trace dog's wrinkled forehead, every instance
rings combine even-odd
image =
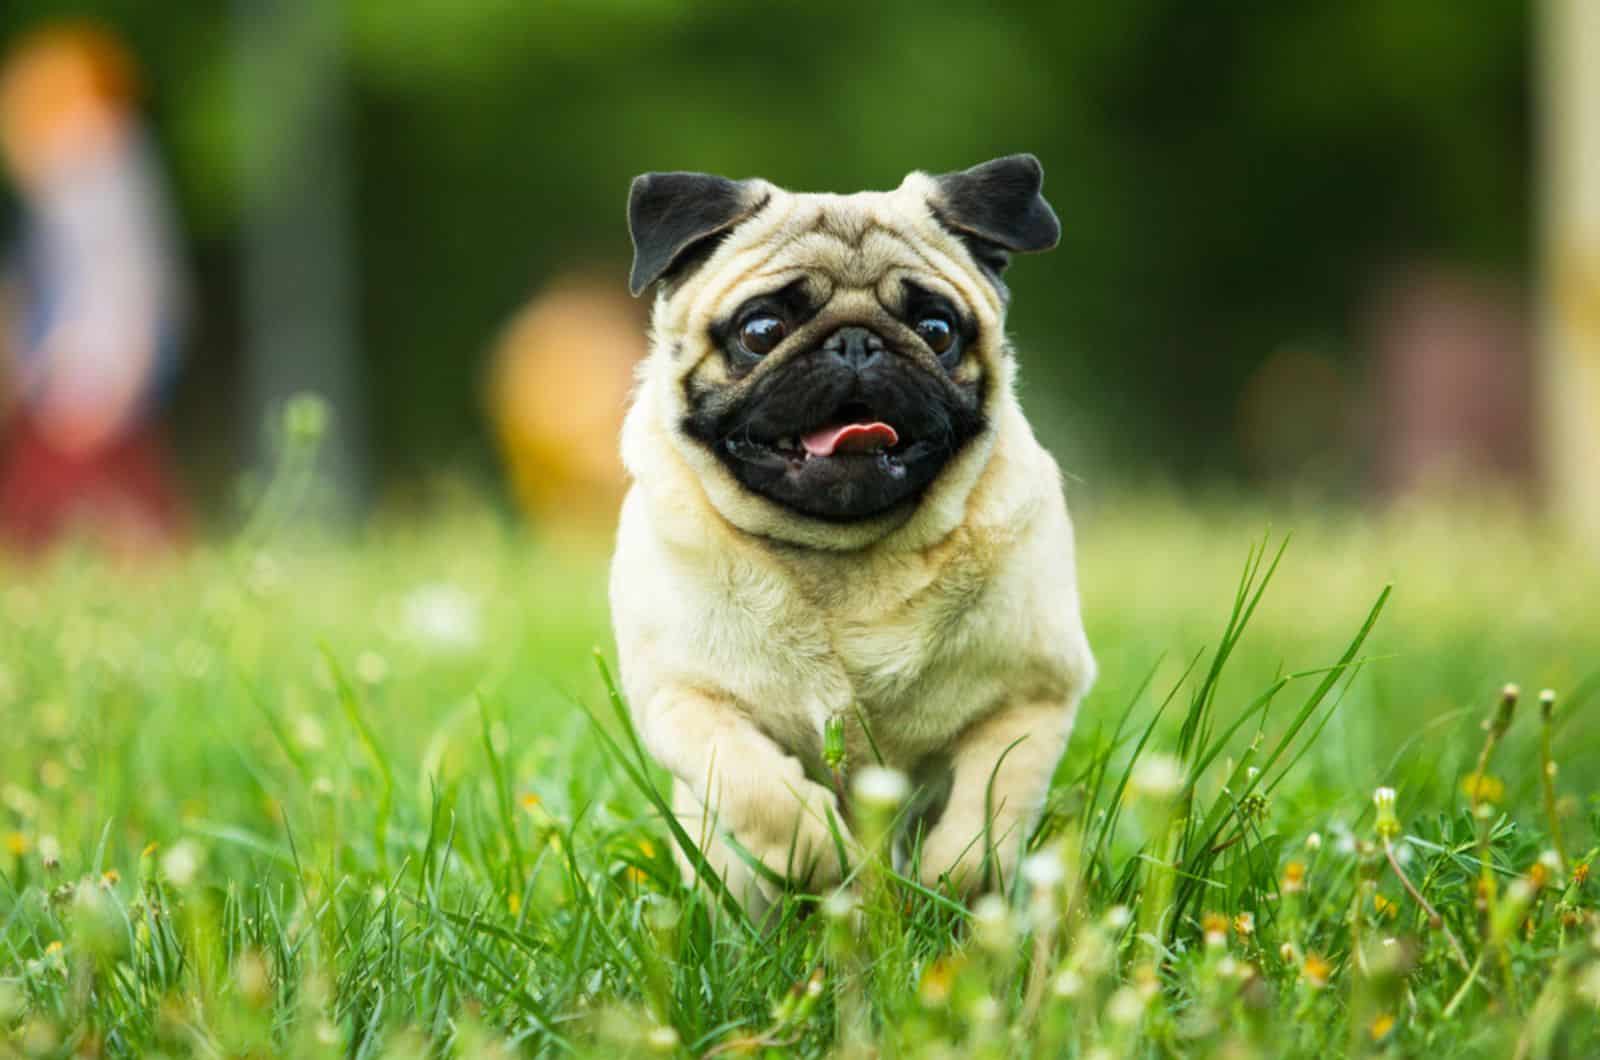
[[[798,283],[816,305],[845,292],[871,293],[887,305],[902,296],[899,280],[909,275],[945,289],[942,293],[967,299],[986,297],[981,276],[974,273],[957,240],[939,226],[920,195],[897,192],[866,192],[848,195],[774,193],[761,212],[728,237],[711,260],[718,268],[706,270],[712,290],[702,292],[719,301],[740,299],[752,292]]]
[[[908,273],[947,288],[945,293],[998,313],[1005,298],[1000,276],[1012,253],[1048,249],[1059,239],[1059,223],[1041,194],[1042,170],[1034,157],[1019,154],[939,177],[914,172],[894,191],[845,195],[786,192],[762,180],[739,181],[698,173],[652,173],[636,178],[630,194],[629,221],[636,252],[630,285],[636,294],[660,281],[672,297],[684,292],[703,271],[715,290],[694,290],[690,296],[701,310],[758,287],[803,281],[814,298],[826,301],[839,287],[875,292],[886,303],[895,296],[897,281]]]

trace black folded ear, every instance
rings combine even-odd
[[[989,161],[962,171],[933,177],[937,189],[931,204],[939,221],[964,239],[980,262],[998,274],[1008,264],[1010,253],[1050,250],[1059,242],[1061,232],[1057,215],[1041,195],[1043,173],[1041,164],[1033,154],[1018,154]]]
[[[650,285],[702,258],[737,224],[759,210],[766,198],[752,181],[735,181],[709,174],[686,172],[646,173],[635,178],[630,189],[628,216],[634,251],[629,290],[635,297]]]

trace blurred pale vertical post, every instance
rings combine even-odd
[[[367,482],[366,425],[354,316],[346,105],[343,60],[343,4],[329,0],[234,0],[232,12],[240,161],[245,204],[243,285],[248,431],[256,466],[267,466],[273,432],[262,429],[294,393],[311,390],[324,396],[333,407],[332,428],[324,443],[320,466],[334,492],[327,510],[346,515],[358,508]]]
[[[1591,545],[1600,550],[1600,0],[1543,0],[1540,32],[1542,172],[1541,206],[1543,271],[1541,419],[1545,428],[1540,442],[1553,506]]]

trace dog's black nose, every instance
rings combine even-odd
[[[823,349],[857,372],[861,372],[880,358],[885,348],[882,339],[868,328],[857,326],[847,326],[837,330],[823,343]]]

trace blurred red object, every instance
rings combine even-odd
[[[141,551],[180,540],[187,524],[180,493],[167,471],[165,448],[154,426],[145,425],[123,433],[106,445],[78,452],[54,446],[26,415],[14,415],[5,429],[0,461],[0,526],[10,544],[33,553],[74,532],[84,532],[120,551]]]
[[[1420,492],[1513,488],[1527,494],[1534,478],[1531,328],[1523,311],[1521,294],[1508,284],[1470,270],[1440,265],[1420,265],[1393,271],[1379,289],[1366,322],[1367,345],[1374,355],[1376,483],[1380,494],[1391,497]]]

